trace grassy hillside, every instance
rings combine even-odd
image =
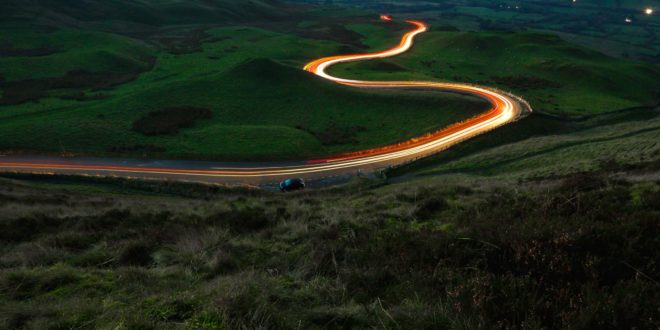
[[[4,41],[0,46],[0,149],[4,152],[71,152],[78,154],[236,160],[272,160],[305,158],[378,146],[399,141],[474,115],[486,108],[482,101],[444,94],[356,91],[324,83],[298,69],[308,60],[332,54],[381,49],[395,43],[406,25],[381,23],[360,16],[334,17],[331,13],[281,7],[289,16],[282,20],[263,19],[259,24],[250,20],[261,12],[256,10],[237,27],[230,16],[217,24],[235,24],[224,28],[201,22],[190,25],[164,14],[173,6],[190,6],[211,10],[240,12],[254,6],[267,8],[274,3],[253,4],[242,2],[168,2],[158,7],[152,2],[84,2],[89,11],[103,13],[82,21],[82,8],[35,1],[34,8],[66,18],[68,27],[50,20],[49,31],[12,19],[14,25],[0,33]],[[410,78],[475,82],[511,90],[528,98],[537,111],[565,115],[584,115],[658,102],[656,83],[660,74],[658,67],[617,60],[540,33],[478,33],[444,32],[441,26],[421,38],[412,53],[391,60],[348,65],[337,68],[340,75],[389,79]],[[117,22],[133,19],[128,14],[134,6],[149,8],[164,22],[138,28],[133,33],[97,25],[103,15],[118,15]],[[207,114],[196,120],[196,111],[171,118],[157,114],[172,114],[183,109],[197,109]],[[24,13],[26,18],[33,17],[23,4],[7,3],[14,8],[6,13]],[[163,134],[144,133],[143,125]]]
[[[163,1],[90,1],[79,4],[35,1],[27,3],[11,1],[5,4],[6,27],[0,35],[0,152],[65,153],[101,155],[232,160],[269,160],[300,159],[379,146],[397,142],[475,115],[488,107],[483,101],[459,96],[424,93],[358,91],[329,84],[301,70],[304,63],[318,57],[370,48],[380,48],[396,42],[402,30],[398,25],[374,29],[377,18],[328,17],[304,7],[291,7],[265,1]],[[371,29],[358,34],[336,20],[356,22]],[[379,31],[377,42],[370,34]],[[286,14],[286,19],[272,18]]]
[[[657,249],[660,188],[657,157],[655,163],[636,161],[632,167],[604,167],[566,176],[537,176],[531,180],[511,176],[524,170],[514,165],[506,175],[491,177],[477,174],[430,176],[400,184],[356,182],[346,187],[322,191],[280,195],[251,190],[234,190],[181,184],[58,177],[15,177],[0,183],[0,326],[10,328],[178,328],[201,329],[269,328],[411,328],[420,329],[537,327],[542,328],[654,328],[658,295]],[[608,150],[608,143],[593,143],[592,149]]]
[[[251,328],[363,328],[382,327],[426,329],[479,328],[515,328],[521,324],[538,328],[656,328],[654,301],[659,297],[657,255],[660,194],[660,152],[656,142],[660,137],[660,108],[622,111],[572,120],[536,114],[505,129],[483,135],[430,159],[399,170],[405,174],[385,181],[355,181],[342,187],[282,195],[251,189],[109,179],[56,176],[4,175],[0,189],[0,321],[5,327],[160,328],[167,327],[200,329]]]
[[[377,146],[402,140],[474,115],[488,107],[483,102],[466,97],[420,92],[409,93],[370,91],[358,91],[328,83],[299,69],[307,59],[336,52],[339,46],[331,42],[319,42],[253,28],[231,27],[208,31],[216,41],[205,43],[202,52],[187,54],[170,54],[143,47],[130,39],[115,37],[122,44],[90,43],[87,49],[74,50],[32,59],[36,64],[48,68],[41,75],[55,77],[73,67],[102,71],[99,77],[116,75],[123,70],[132,70],[124,63],[132,60],[108,53],[107,48],[135,47],[128,54],[150,54],[157,57],[153,69],[140,75],[138,79],[101,92],[94,86],[75,86],[35,92],[38,102],[17,99],[16,105],[3,107],[0,113],[0,148],[5,150],[62,151],[99,154],[145,152],[160,157],[189,157],[233,160],[266,159],[296,159]],[[131,129],[134,123],[151,112],[167,109],[172,107],[195,107],[211,110],[212,116],[177,134],[146,136]],[[31,70],[14,64],[26,58],[0,58],[0,64],[13,80],[7,80],[4,86],[28,86],[38,88],[33,79],[21,80]],[[7,87],[1,100],[11,101]],[[103,71],[104,63],[117,66]],[[61,58],[65,65],[58,65]]]
[[[515,178],[559,177],[578,173],[605,170],[613,171],[655,167],[660,160],[660,150],[656,142],[660,137],[660,108],[634,109],[584,118],[580,120],[569,120],[537,114],[532,115],[524,120],[510,125],[509,129],[491,132],[460,145],[446,152],[394,171],[390,175],[409,179],[413,177],[436,177],[452,176],[459,173],[466,175],[480,175]]]
[[[147,63],[150,57],[154,57],[154,50],[136,40],[111,34],[91,31],[69,30],[64,29],[53,33],[48,33],[1,31],[0,36],[5,44],[10,45],[5,47],[6,54],[0,57],[0,71],[5,82],[45,78],[60,77],[71,71],[78,71],[124,73],[141,72],[151,69],[151,65]],[[43,53],[37,54],[40,49]],[[32,57],[30,52],[35,52]]]
[[[660,100],[660,90],[657,83],[660,79],[660,67],[652,65],[612,58],[592,50],[568,43],[553,35],[530,32],[511,33],[507,32],[439,32],[433,30],[420,38],[412,52],[380,62],[346,64],[333,69],[335,74],[353,77],[369,77],[381,79],[405,79],[414,78],[476,83],[512,91],[526,98],[536,111],[560,115],[584,115],[657,104]],[[379,70],[389,66],[391,70]]]
[[[479,83],[511,90],[531,100],[536,112],[523,120],[475,138],[435,156],[388,172],[380,179],[359,179],[339,187],[278,195],[251,187],[231,188],[183,183],[82,177],[0,174],[0,329],[109,329],[398,328],[405,329],[520,328],[658,329],[657,302],[660,298],[658,259],[660,201],[660,116],[657,66],[621,60],[537,32],[459,32],[446,25],[434,25],[410,54],[390,60],[340,66],[336,73],[363,78],[448,80]],[[226,159],[231,160],[296,159],[380,145],[428,131],[483,111],[486,104],[473,98],[429,92],[364,91],[332,84],[299,70],[306,61],[326,55],[387,47],[400,36],[402,25],[384,25],[339,7],[310,9],[304,18],[272,1],[121,1],[9,1],[0,2],[0,151]],[[490,16],[533,19],[532,12],[511,15],[488,6],[478,9]],[[450,7],[466,13],[475,6]]]
[[[159,25],[192,24],[245,21],[256,19],[274,18],[282,16],[278,11],[278,6],[285,6],[282,2],[275,0],[212,0],[208,1],[198,0],[189,1],[169,0],[158,1],[150,0],[133,1],[129,0],[84,1],[68,0],[7,0],[0,4],[0,17],[4,23],[22,23],[27,21],[32,23],[48,25],[55,24],[81,24],[93,22],[100,25],[129,24]]]
[[[382,1],[360,0],[333,0],[334,4],[349,5],[378,12],[389,12],[396,16],[423,19],[437,26],[453,26],[463,31],[514,31],[541,30],[556,34],[567,40],[581,44],[619,58],[632,58],[656,64],[660,63],[660,45],[657,41],[660,34],[660,17],[657,13],[657,2],[642,0],[585,0],[575,1],[553,0],[504,1],[480,0],[400,0]],[[656,15],[644,15],[645,7],[656,7]],[[321,4],[325,0],[296,0],[300,2]]]
[[[116,35],[91,31],[70,30],[66,29],[51,33],[4,31],[0,32],[0,36],[5,44],[4,48],[0,47],[0,69],[0,88],[3,92],[0,98],[0,105],[13,105],[36,101],[49,95],[56,95],[63,98],[86,100],[83,91],[87,90],[95,94],[100,89],[109,88],[136,79],[141,73],[151,70],[156,60],[154,50],[135,40]],[[1,113],[8,112],[2,108]]]

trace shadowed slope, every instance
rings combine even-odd
[[[135,1],[131,0],[7,0],[0,3],[0,18],[4,21],[46,23],[77,24],[93,22],[110,21],[119,21],[137,24],[156,25],[169,24],[235,22],[268,17],[272,18],[279,16],[276,5],[282,5],[276,0],[195,0],[187,1],[167,0],[163,1],[147,0]]]

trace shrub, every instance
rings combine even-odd
[[[150,244],[142,241],[134,241],[136,242],[131,242],[124,246],[120,252],[119,256],[118,261],[121,265],[136,266],[145,266],[150,264],[152,260],[151,255],[154,249]]]
[[[204,119],[210,119],[213,113],[208,109],[192,107],[174,107],[158,111],[153,111],[148,113],[134,122],[132,128],[135,131],[148,136],[159,135],[172,135],[177,134],[180,129],[185,128],[192,127],[196,121]]]
[[[209,217],[208,220],[213,223],[227,225],[233,232],[241,234],[249,233],[261,230],[267,227],[275,224],[275,220],[270,217],[265,213],[265,209],[260,207],[248,207],[244,208],[235,208],[229,211],[225,211],[214,214]]]

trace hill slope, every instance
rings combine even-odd
[[[4,22],[21,22],[75,24],[111,22],[116,21],[126,23],[154,25],[198,24],[208,23],[233,22],[277,17],[279,12],[277,7],[283,4],[277,0],[192,0],[188,1],[172,0],[159,1],[155,0],[5,0],[0,5],[0,20]]]
[[[249,190],[227,190],[217,187],[124,180],[54,177],[20,177],[16,180],[0,180],[0,328],[109,328],[158,329],[183,327],[195,329],[310,328],[400,328],[404,329],[513,328],[523,324],[541,328],[656,328],[657,296],[660,186],[657,167],[627,172],[612,170],[536,180],[476,177],[428,177],[403,184],[355,184],[346,188],[281,195]]]
[[[527,99],[536,111],[558,115],[585,115],[641,106],[652,106],[660,102],[660,66],[609,57],[599,52],[564,41],[554,35],[532,32],[444,32],[432,31],[420,37],[418,44],[411,52],[386,61],[399,66],[399,70],[390,74],[373,68],[378,66],[377,62],[348,64],[336,67],[334,72],[339,75],[354,77],[372,77],[380,79],[409,78],[471,82],[513,91]]]
[[[302,61],[290,66],[264,57],[291,62],[292,58],[313,58],[318,53],[332,54],[336,45],[314,41],[252,28],[232,27],[208,31],[217,41],[206,43],[201,53],[173,55],[152,52],[158,57],[154,68],[133,81],[103,92],[97,100],[99,92],[92,89],[55,90],[41,96],[39,103],[28,102],[0,108],[1,130],[0,149],[60,152],[62,148],[75,153],[106,154],[133,150],[158,152],[151,156],[209,158],[230,160],[267,159],[299,159],[393,143],[469,117],[486,108],[484,103],[472,98],[423,92],[395,93],[357,90],[331,84],[301,70]],[[175,135],[144,136],[132,129],[132,124],[151,112],[165,110],[172,107],[191,107],[209,109],[214,115]],[[89,51],[82,48],[62,54],[72,60],[66,63],[93,71],[97,65],[86,60],[76,61],[76,53],[107,54],[94,46]],[[58,54],[31,60],[54,64]],[[7,77],[17,77],[10,73],[18,66],[7,64]],[[51,71],[65,69],[63,65],[51,65]],[[72,100],[68,95],[82,92],[82,96]],[[7,80],[6,85],[19,84]],[[65,73],[54,72],[55,77]]]

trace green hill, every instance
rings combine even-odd
[[[658,329],[660,220],[660,116],[657,66],[616,59],[538,32],[459,32],[435,23],[408,54],[382,61],[337,66],[337,74],[364,78],[446,80],[477,83],[512,90],[530,100],[536,111],[522,120],[466,141],[432,157],[377,175],[357,178],[341,186],[320,187],[328,181],[311,181],[306,191],[281,194],[251,187],[236,188],[171,181],[123,179],[108,177],[0,173],[0,329],[512,329]],[[378,23],[376,17],[354,17],[356,11],[335,6],[290,10],[273,1],[209,0],[79,0],[25,1],[0,1],[0,159],[7,152],[236,160],[298,159],[382,145],[440,127],[484,111],[486,103],[471,97],[423,91],[361,90],[331,83],[299,69],[310,59],[361,49],[382,49],[397,41],[402,25]],[[513,15],[490,0],[480,0],[452,9],[539,22],[537,13],[523,11]],[[577,9],[583,2],[533,0],[536,8],[545,3],[557,9]],[[470,26],[465,14],[437,15]],[[593,15],[585,26],[600,29],[596,22],[608,16]],[[548,22],[571,22],[575,16],[552,16]],[[604,3],[638,4],[639,0],[608,1]]]
[[[432,31],[421,37],[412,52],[387,60],[402,69],[390,74],[382,70],[372,70],[376,63],[357,63],[340,66],[334,69],[336,74],[353,77],[370,77],[382,79],[411,78],[466,82],[499,87],[525,97],[536,111],[561,115],[584,115],[657,104],[660,100],[658,85],[660,78],[660,66],[609,57],[596,51],[569,43],[553,35],[533,32],[436,32]]]
[[[305,61],[322,55],[335,53],[342,45],[305,39],[254,28],[230,27],[209,30],[212,40],[204,45],[202,51],[188,54],[167,54],[128,38],[74,30],[36,35],[30,47],[49,45],[60,38],[68,40],[54,43],[64,51],[47,56],[0,58],[0,70],[8,79],[2,84],[5,106],[0,108],[0,148],[4,150],[20,150],[36,152],[58,152],[64,149],[73,153],[104,155],[147,155],[172,158],[207,158],[230,160],[297,159],[378,146],[403,140],[471,116],[485,109],[486,105],[480,101],[460,96],[421,92],[361,91],[329,83],[300,69]],[[178,134],[146,136],[134,130],[134,124],[144,118],[154,118],[153,112],[171,113],[170,108],[208,109],[212,116],[177,130]],[[139,73],[138,78],[116,86],[96,86],[93,79],[86,81],[89,85],[69,85],[64,88],[47,88],[50,81],[69,81],[73,69],[97,73],[99,79],[130,71]],[[140,65],[132,66],[111,58],[113,53],[124,61],[139,63],[140,55],[156,57],[153,66],[143,73]],[[17,100],[10,87],[30,86],[35,92]],[[27,79],[30,75],[29,61],[44,68],[41,79]],[[90,39],[83,47],[67,47],[69,40],[85,40]],[[179,117],[184,124],[192,119]]]
[[[80,24],[95,22],[101,24],[116,22],[151,25],[165,25],[231,22],[270,18],[281,16],[278,6],[284,5],[277,0],[192,0],[188,1],[174,0],[137,0],[7,0],[0,3],[0,19],[3,23],[14,22],[20,23],[25,22],[41,23]]]
[[[184,328],[195,329],[386,328],[421,329],[489,328],[491,324],[511,329],[523,324],[541,328],[655,328],[659,290],[657,283],[660,203],[659,163],[633,159],[626,167],[607,165],[570,175],[554,175],[537,170],[535,178],[515,176],[539,169],[534,166],[499,166],[507,171],[499,175],[452,173],[426,176],[400,183],[354,182],[344,187],[287,194],[170,182],[22,175],[0,179],[0,327],[12,329],[76,328],[143,329]],[[649,139],[635,151],[651,146],[658,137],[642,119],[615,127],[550,139],[549,143],[574,142],[574,148],[606,154],[619,138],[617,152]],[[569,167],[575,160],[545,158],[520,165]],[[536,147],[551,147],[537,140],[517,146],[517,153],[547,151]]]
[[[77,154],[114,155],[235,160],[265,160],[298,159],[379,146],[400,141],[472,116],[487,106],[481,101],[460,96],[419,92],[401,93],[358,91],[322,81],[300,69],[308,60],[363,47],[361,36],[319,12],[272,1],[35,1],[8,1],[0,4],[0,118],[0,149],[4,152],[72,152]],[[400,29],[393,25],[389,41],[382,32],[381,43],[395,43]],[[309,21],[300,26],[301,16]]]
[[[472,99],[441,94],[358,91],[322,82],[298,69],[308,60],[365,47],[378,50],[396,41],[402,28],[351,18],[348,24],[337,24],[338,19],[310,11],[302,24],[293,11],[274,2],[214,1],[114,1],[52,2],[3,2],[5,23],[15,26],[0,31],[0,148],[5,151],[57,152],[63,149],[81,154],[232,159],[278,159],[316,156],[382,145],[405,139],[473,115],[486,105]],[[533,32],[459,32],[435,31],[431,25],[431,32],[421,36],[412,52],[386,61],[348,64],[335,68],[338,75],[364,78],[446,80],[477,83],[510,90],[527,98],[537,112],[566,116],[585,115],[656,104],[660,96],[656,87],[660,74],[658,66],[611,58],[595,51],[568,43],[552,35]],[[196,109],[188,118],[177,115],[174,123],[166,120],[146,125],[157,131],[162,124],[170,134],[144,136],[137,124],[163,113],[176,114],[183,109]],[[265,17],[284,14],[288,16],[273,24]],[[132,23],[141,26],[132,34],[124,33]],[[248,21],[261,17],[264,21],[254,28]],[[197,112],[212,114],[199,120],[193,118]],[[46,30],[37,27],[46,22],[54,23]],[[75,27],[59,28],[63,24]]]

